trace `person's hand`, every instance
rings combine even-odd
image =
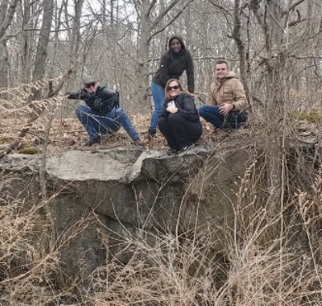
[[[80,92],[79,90],[68,90],[66,93],[66,95],[77,94],[81,93]]]
[[[74,99],[76,98],[80,95],[80,91],[78,90],[69,90],[64,94],[68,97],[66,98],[70,98]]]
[[[172,106],[168,106],[166,110],[167,111],[173,114],[177,112],[178,110],[178,108],[174,105],[170,105]]]
[[[219,106],[219,112],[220,114],[225,116],[229,114],[228,113],[232,110],[233,110],[233,104],[225,103]]]

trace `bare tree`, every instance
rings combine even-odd
[[[53,16],[54,5],[53,0],[45,0],[43,3],[43,21],[42,26],[40,32],[37,49],[35,61],[36,64],[34,68],[33,75],[33,80],[39,80],[43,78],[45,74],[46,70],[47,51],[50,37],[52,20]],[[40,99],[40,91],[35,93],[34,99]]]
[[[18,0],[3,0],[0,5],[0,39],[2,39],[10,25],[15,13]]]
[[[8,83],[8,64],[7,39],[9,39],[4,36],[11,23],[15,13],[18,0],[3,0],[0,5],[0,87],[7,87]]]

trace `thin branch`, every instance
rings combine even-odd
[[[154,29],[162,20],[169,11],[179,2],[181,1],[179,0],[174,0],[167,6],[169,7],[167,7],[161,12],[160,13],[154,21],[151,26],[151,29]]]
[[[216,60],[223,59],[223,56],[204,56],[200,57],[193,57],[193,61],[197,61],[210,60]],[[226,60],[230,62],[234,62],[238,61],[238,59],[232,58],[227,58],[225,55],[225,60]]]
[[[299,5],[306,0],[299,0],[292,5],[286,10],[283,12],[282,16],[283,16],[290,13],[291,11],[295,9],[295,7]]]
[[[316,37],[317,36],[319,36],[322,32],[322,28],[320,28],[317,32],[313,34],[308,36],[306,35],[302,35],[298,40],[291,42],[288,44],[288,48],[289,48],[293,47],[293,49],[295,45],[299,43],[302,45],[305,43],[308,43],[308,41]],[[322,20],[321,21],[322,23]]]
[[[194,0],[188,0],[190,1],[186,3],[183,8],[179,11],[178,12],[166,25],[157,31],[153,33],[149,36],[149,40],[150,40],[159,33],[162,32],[178,18],[183,12]]]
[[[64,84],[72,74],[73,73],[73,69],[69,69],[66,73],[62,78],[58,84],[55,90],[50,91],[48,94],[47,98],[51,98],[55,96],[57,96],[57,95],[62,88]],[[51,83],[53,82],[51,81],[50,81]]]
[[[156,0],[152,0],[154,1],[151,1],[150,5],[147,10],[146,14],[149,15],[150,15],[151,11],[153,8],[156,2]]]
[[[212,0],[209,0],[210,3],[217,8],[222,11],[226,14],[230,16],[231,18],[232,16],[232,15],[227,9],[220,5],[214,2],[216,1]]]
[[[297,19],[292,21],[290,21],[290,23],[288,25],[289,27],[294,26],[302,22],[308,20],[305,18],[302,19],[301,15],[299,10],[296,10],[297,14]]]
[[[290,54],[289,57],[291,57],[297,59],[301,59],[299,60],[304,59],[302,60],[311,59],[315,60],[317,59],[322,60],[322,56],[298,56]]]
[[[139,3],[136,1],[133,1],[134,8],[138,16],[140,16],[139,4],[138,6]]]

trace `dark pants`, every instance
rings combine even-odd
[[[171,148],[179,150],[180,149],[187,145],[191,145],[198,141],[202,133],[202,126],[200,122],[192,122],[184,118],[180,114],[177,113],[173,114],[169,114],[168,118],[161,117],[158,122],[158,125],[161,133],[163,134]]]
[[[219,111],[219,107],[215,106],[205,105],[199,108],[199,112],[200,116],[204,118],[204,119],[212,124],[217,128],[225,128],[238,129],[241,125],[241,123],[245,122],[247,119],[247,113],[245,112],[230,111],[227,116],[222,115]]]

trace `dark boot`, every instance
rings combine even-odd
[[[156,129],[151,129],[151,127],[148,131],[148,138],[150,139],[156,137]]]
[[[99,144],[101,140],[100,137],[101,136],[97,136],[99,137],[91,138],[85,143],[85,146],[89,146],[89,147],[93,145],[94,144],[98,143]]]
[[[132,142],[133,145],[141,147],[144,147],[144,144],[139,138],[135,140]]]

